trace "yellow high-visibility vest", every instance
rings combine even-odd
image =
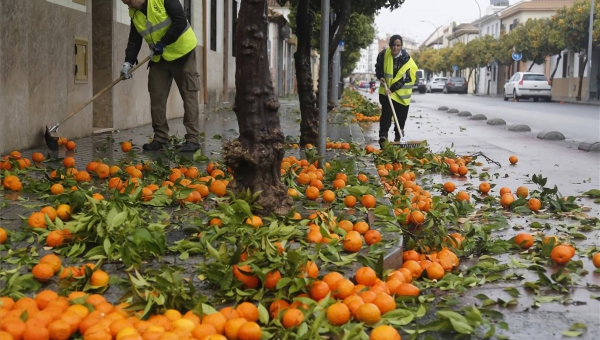
[[[149,45],[151,50],[161,39],[171,26],[171,19],[168,15],[164,7],[164,0],[148,0],[148,4],[147,15],[144,15],[141,10],[129,9],[129,15],[132,19],[136,29]],[[165,60],[170,61],[177,59],[191,52],[197,45],[197,38],[188,22],[186,29],[175,42],[165,47],[164,52],[162,56]],[[160,60],[161,56],[154,56],[150,59],[156,63]]]
[[[403,65],[397,73],[393,75],[393,59],[391,48],[388,48],[385,53],[384,58],[384,75],[388,88],[394,83],[400,80],[410,68],[411,82],[406,84],[398,90],[392,93],[391,99],[405,106],[409,106],[412,93],[413,86],[416,79],[416,72],[418,68],[412,57],[411,57],[407,63]],[[379,94],[386,94],[385,86],[382,83],[379,90]]]

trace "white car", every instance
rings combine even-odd
[[[548,79],[544,74],[528,72],[517,72],[510,78],[504,86],[504,99],[506,102],[510,98],[516,101],[523,99],[528,99],[532,98],[536,103],[541,98],[548,102],[551,101],[552,95],[552,88]]]
[[[436,77],[434,78],[433,78],[427,83],[426,88],[426,92],[428,93],[432,93],[436,91],[442,92],[441,91],[443,90],[444,86],[448,79],[449,78],[443,77]]]

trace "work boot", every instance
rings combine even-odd
[[[143,145],[143,150],[152,151],[162,150],[165,146],[167,144],[154,139],[152,142],[148,143]]]
[[[187,141],[183,143],[178,149],[179,152],[194,152],[201,148],[199,143],[198,143]]]
[[[380,149],[383,149],[384,143],[385,143],[387,139],[383,137],[380,137],[378,143],[379,141]]]

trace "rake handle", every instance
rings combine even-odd
[[[383,81],[384,87],[385,85],[386,93],[386,95],[389,101],[390,105],[393,115],[393,119],[397,129],[398,129],[401,138],[405,137],[403,135],[402,129],[400,128],[396,113],[394,107],[393,102],[390,95],[387,92],[389,89],[386,81]]]
[[[126,78],[122,75],[116,79],[110,84],[101,90],[95,95],[90,99],[70,113],[70,114],[61,120],[56,126],[57,127],[62,124],[76,114],[93,102],[100,96],[124,79]],[[129,74],[133,73],[137,69],[144,64],[149,61],[153,54],[151,54],[145,58],[141,61],[129,71]]]

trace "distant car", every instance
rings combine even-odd
[[[361,81],[359,85],[359,88],[363,88],[368,89],[370,88],[370,82],[368,81]]]
[[[438,91],[442,91],[446,82],[447,82],[448,78],[444,77],[436,77],[434,78],[433,78],[427,83],[426,88],[426,92],[428,93],[432,93]]]
[[[413,87],[413,91],[417,90],[422,94],[426,92],[425,72],[424,70],[420,69],[416,71],[416,78],[417,78]]]
[[[444,94],[453,93],[458,93],[467,94],[468,92],[468,83],[464,77],[450,77],[444,85],[442,91]]]
[[[548,102],[551,101],[552,95],[552,87],[547,77],[543,74],[528,72],[517,72],[512,76],[504,86],[504,99],[506,102],[510,98],[517,101],[521,99],[528,99],[532,98],[536,103],[541,98]]]

